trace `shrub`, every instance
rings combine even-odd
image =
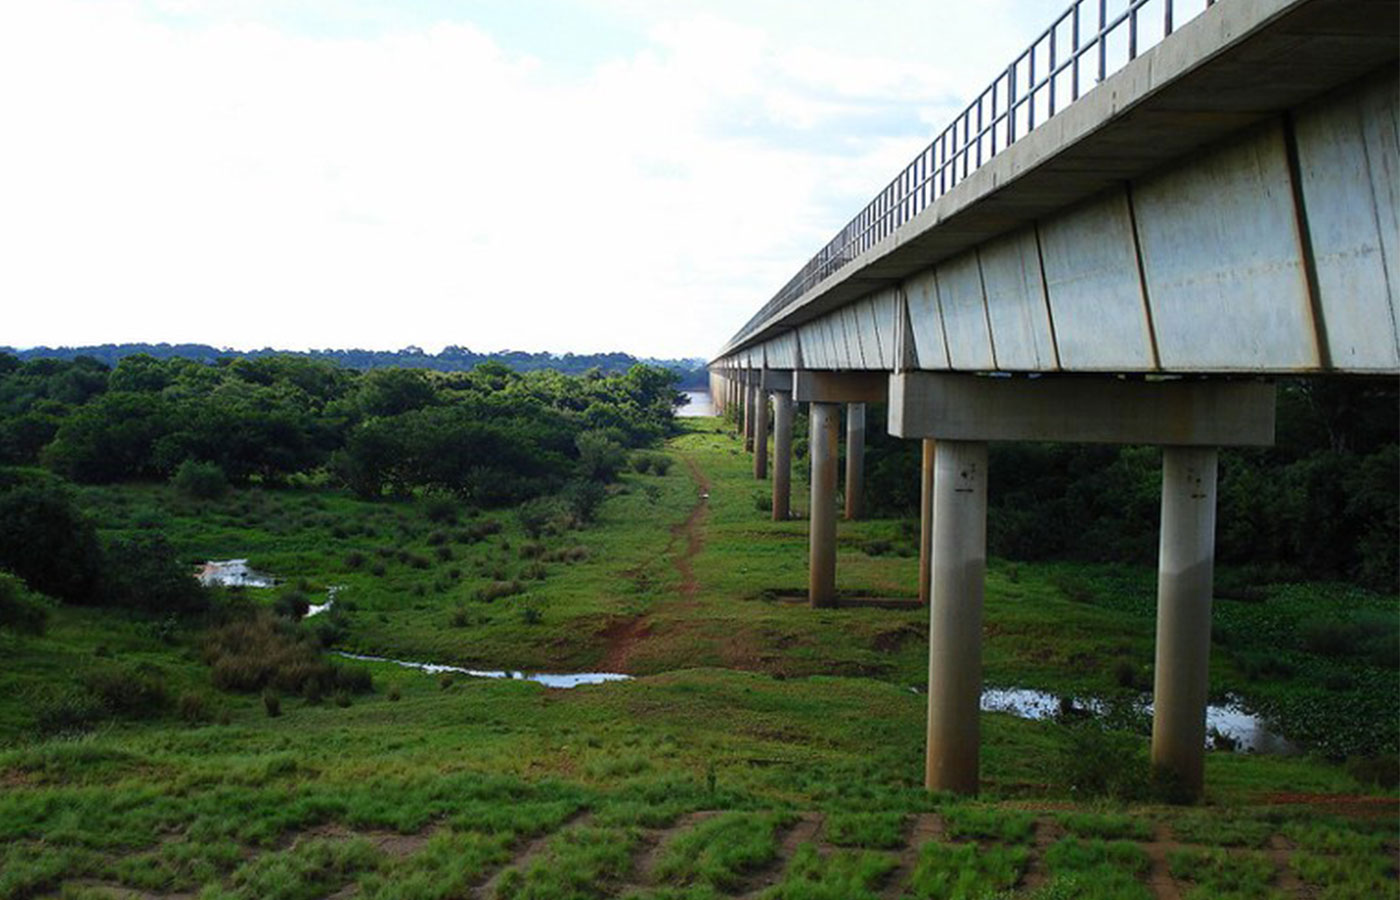
[[[29,592],[18,578],[0,570],[0,628],[19,634],[40,635],[46,630],[48,615],[48,605],[40,596]]]
[[[335,693],[334,697],[334,701],[337,707],[344,708],[348,708],[351,704],[351,696],[349,692],[345,690],[340,690]]]
[[[586,479],[604,482],[613,480],[626,462],[626,456],[622,445],[607,433],[600,430],[590,430],[578,434],[574,441],[578,452],[580,474]]]
[[[431,522],[439,524],[457,524],[460,502],[450,495],[440,494],[433,494],[426,497],[422,502],[423,515]]]
[[[1069,739],[1062,751],[1061,768],[1064,779],[1075,794],[1081,797],[1111,797],[1125,801],[1143,800],[1149,794],[1148,763],[1140,741],[1131,735],[1108,731],[1095,721],[1085,721],[1068,728]]]
[[[348,552],[344,558],[344,565],[349,569],[356,570],[362,567],[366,561],[366,555],[362,552],[357,550]]]
[[[482,587],[476,593],[476,598],[483,602],[493,602],[498,599],[522,593],[524,588],[520,581],[512,579],[508,581],[498,580]]]
[[[181,694],[177,702],[177,709],[181,719],[190,724],[200,724],[210,720],[206,699],[203,694],[188,691]]]
[[[532,606],[527,606],[521,609],[521,620],[526,625],[537,625],[542,624],[543,620],[542,612],[536,607]]]
[[[396,683],[389,687],[386,695],[388,700],[391,702],[398,702],[401,698],[401,690],[399,685]]]
[[[274,692],[270,690],[265,690],[262,695],[262,700],[266,715],[270,718],[275,718],[281,716],[281,705],[279,696]]]
[[[297,621],[303,618],[309,610],[310,604],[305,594],[296,589],[282,591],[274,601],[272,608],[278,615]]]
[[[219,500],[226,494],[228,489],[228,481],[223,469],[216,463],[186,459],[175,471],[171,478],[171,483],[177,492],[189,498],[201,500]]]
[[[29,704],[34,714],[36,728],[43,735],[54,735],[69,734],[88,730],[110,714],[99,698],[90,692],[74,685],[61,686],[49,686],[31,696]]]
[[[148,663],[141,663],[134,666],[106,666],[87,671],[80,678],[89,692],[110,712],[134,718],[151,718],[162,714],[170,707],[170,700],[163,673],[158,667]]]
[[[342,687],[356,693],[372,690],[372,679],[366,669],[338,667],[322,658],[316,640],[312,634],[266,612],[232,622],[210,632],[204,643],[203,656],[212,668],[212,682],[220,690],[243,691],[276,690],[305,695],[308,690],[325,694]]]

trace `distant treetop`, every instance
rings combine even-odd
[[[458,345],[449,345],[436,355],[414,346],[392,351],[355,349],[315,349],[307,351],[291,351],[266,348],[245,351],[217,348],[205,344],[124,343],[77,347],[40,347],[23,350],[0,346],[0,354],[8,353],[24,361],[40,358],[71,360],[81,357],[93,358],[113,368],[124,357],[143,354],[159,359],[181,358],[210,364],[232,359],[255,359],[274,356],[295,356],[332,361],[346,368],[361,370],[390,367],[417,368],[447,372],[466,371],[483,362],[499,362],[518,372],[552,370],[567,374],[580,374],[594,368],[606,374],[622,374],[639,362],[670,369],[680,375],[679,389],[697,389],[706,387],[706,362],[702,359],[641,359],[622,352],[586,354],[510,351],[479,353]]]

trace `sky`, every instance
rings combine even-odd
[[[645,357],[709,357],[1052,20],[1068,0],[842,0],[0,0],[0,344],[20,347],[135,342],[197,342],[238,349],[399,348],[597,352],[619,350]]]

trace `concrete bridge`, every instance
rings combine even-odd
[[[740,407],[756,477],[767,478],[771,405],[773,518],[789,516],[793,403],[809,403],[811,431],[810,602],[821,607],[835,601],[836,464],[842,406],[846,411],[846,517],[861,516],[865,403],[887,403],[890,434],[924,442],[919,591],[930,612],[927,786],[966,794],[977,790],[988,441],[1069,441],[1160,445],[1163,465],[1152,763],[1195,794],[1202,789],[1219,447],[1273,443],[1275,375],[1400,373],[1400,162],[1396,0],[1078,0],[731,339],[711,363],[712,393],[722,408]]]

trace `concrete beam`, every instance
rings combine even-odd
[[[790,393],[793,388],[793,372],[789,370],[771,369],[766,369],[762,371],[761,386],[767,391],[785,391]]]
[[[889,432],[898,437],[988,441],[1041,441],[1178,446],[1266,446],[1274,443],[1275,387],[1271,382],[1207,380],[1139,381],[1102,377],[1001,378],[925,372],[907,372],[890,375]]]
[[[825,403],[885,403],[888,396],[889,376],[883,371],[830,371],[798,370],[794,372],[793,385],[794,400],[798,402]]]

